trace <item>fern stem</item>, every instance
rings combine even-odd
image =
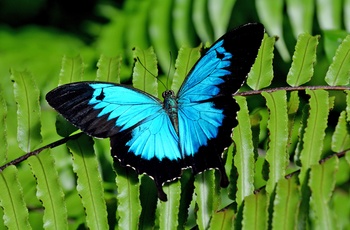
[[[0,167],[0,172],[1,172],[9,166],[12,165],[16,165],[22,162],[27,159],[31,156],[36,155],[43,151],[43,150],[56,147],[65,143],[69,141],[69,140],[73,140],[79,137],[84,133],[82,132],[66,137],[59,140],[51,143],[47,145],[33,151],[29,152],[24,155],[17,158],[11,161]]]
[[[349,150],[350,152],[350,148],[348,149],[346,149],[340,152],[335,153],[328,156],[320,160],[319,159],[319,164],[322,164],[333,157],[334,156],[338,157],[339,159],[345,156],[345,155]],[[300,173],[300,169],[297,170],[292,172],[286,175],[285,176],[286,179],[288,179],[297,174]],[[260,191],[266,187],[266,185],[265,185],[261,187],[255,190],[254,189],[254,194],[256,194],[260,192]]]
[[[350,87],[344,86],[300,86],[298,87],[281,87],[273,88],[269,89],[257,90],[242,92],[234,94],[234,96],[249,96],[261,94],[262,92],[266,92],[270,93],[281,90],[290,91],[300,91],[308,89],[313,90],[321,89],[326,90],[333,90],[337,91],[350,90]]]

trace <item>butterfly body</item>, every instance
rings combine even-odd
[[[102,138],[110,138],[112,156],[116,158],[123,166],[129,166],[133,168],[140,174],[145,173],[155,180],[160,200],[168,199],[161,186],[166,182],[180,178],[182,169],[190,167],[195,175],[209,168],[219,169],[221,176],[221,186],[227,187],[228,180],[221,157],[222,152],[232,143],[231,135],[232,130],[237,124],[236,113],[239,109],[232,96],[242,85],[255,59],[263,36],[264,30],[262,24],[248,24],[226,34],[210,47],[204,55],[195,65],[185,79],[177,94],[170,90],[163,92],[163,102],[147,93],[131,87],[118,84],[102,82],[78,82],[60,86],[47,94],[46,98],[50,105],[63,115],[66,119],[91,136]]]
[[[175,96],[173,91],[171,90],[167,90],[162,93],[163,99],[164,97],[163,107],[164,109],[167,113],[174,127],[177,134],[178,134],[178,104]]]

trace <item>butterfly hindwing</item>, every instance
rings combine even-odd
[[[248,73],[256,58],[264,33],[264,27],[260,24],[249,24],[240,27],[226,34],[215,42],[195,65],[186,78],[178,93],[178,105],[180,148],[185,157],[186,165],[192,167],[193,173],[198,173],[210,168],[218,168],[221,172],[221,186],[228,186],[228,181],[221,159],[222,152],[230,145],[232,141],[230,136],[233,128],[237,125],[236,114],[238,107],[232,96],[240,87],[243,83]],[[187,133],[189,129],[192,133]]]

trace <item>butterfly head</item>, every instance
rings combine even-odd
[[[167,90],[162,93],[162,97],[165,99],[172,98],[174,99],[175,97],[175,95],[174,91],[170,90]]]

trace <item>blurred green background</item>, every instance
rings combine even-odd
[[[135,0],[115,1],[101,0],[73,1],[35,0],[31,1],[21,0],[1,0],[0,5],[0,65],[1,85],[5,85],[9,75],[8,68],[27,69],[37,78],[40,89],[45,92],[57,85],[57,81],[62,57],[66,55],[71,57],[81,55],[87,67],[85,74],[94,79],[96,63],[101,54],[109,56],[123,55],[125,68],[121,75],[123,82],[131,77],[132,57],[131,49],[136,46],[145,49],[152,45],[156,51],[161,69],[167,74],[170,67],[170,63],[175,60],[177,50],[182,46],[197,46],[201,42],[207,42],[211,43],[228,30],[241,24],[258,21],[264,23],[269,35],[279,37],[274,63],[276,82],[285,76],[288,70],[298,34],[304,32],[323,35],[318,58],[318,67],[315,73],[323,75],[340,41],[345,35],[350,26],[349,13],[349,1],[320,1],[264,0],[260,1],[248,0],[229,1],[199,0],[184,1],[180,0],[165,1],[157,0]],[[327,48],[323,48],[324,43],[328,43]],[[169,52],[174,57],[170,58]]]
[[[202,43],[213,42],[228,30],[245,23],[260,22],[264,24],[269,35],[279,37],[274,54],[274,78],[272,86],[286,86],[286,78],[291,62],[298,35],[303,32],[322,35],[317,52],[317,59],[314,76],[309,84],[314,85],[325,85],[324,76],[340,43],[350,30],[350,0],[228,0],[169,0],[131,0],[119,1],[97,0],[74,1],[62,0],[0,0],[0,90],[9,110],[7,122],[8,126],[9,160],[24,153],[16,148],[16,107],[10,75],[10,69],[29,71],[37,83],[41,96],[43,130],[43,139],[46,144],[59,139],[53,127],[56,115],[44,100],[45,94],[58,85],[62,61],[62,57],[81,57],[85,65],[84,80],[92,80],[96,78],[96,65],[102,54],[108,57],[122,56],[123,60],[120,77],[122,83],[131,83],[133,60],[132,48],[137,47],[144,49],[153,46],[158,58],[160,75],[166,75],[172,71],[177,53],[182,46],[195,47]],[[74,188],[74,176],[72,172],[64,173],[63,167],[70,167],[59,161],[56,155],[61,179],[67,193],[68,210],[74,213],[74,207],[78,210],[76,216],[83,215],[84,210],[78,200],[78,196]],[[107,205],[110,209],[115,208],[114,191],[115,184],[108,190],[108,181],[113,185],[115,178],[111,168],[103,167],[104,187],[108,194],[106,199],[112,202]],[[346,105],[343,96],[339,102],[337,96],[334,109],[330,114],[328,133],[333,131],[339,115]],[[30,188],[25,195],[35,197],[35,181],[31,174],[21,176],[29,179]],[[250,108],[266,107],[264,100],[254,98],[255,101],[248,99]],[[59,153],[64,148],[57,148],[54,155]],[[267,136],[262,145],[268,143]],[[108,140],[104,140],[103,144],[108,145]],[[101,166],[105,163],[101,160]],[[83,221],[77,221],[77,225]]]

